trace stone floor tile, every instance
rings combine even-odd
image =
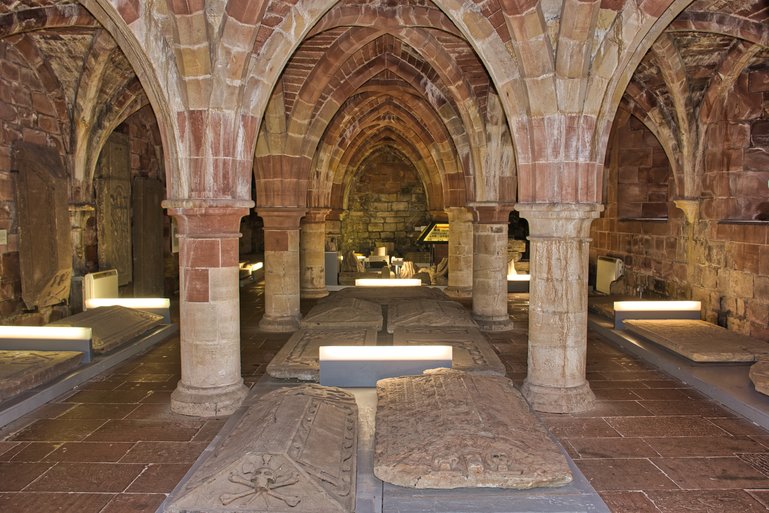
[[[148,391],[136,390],[85,390],[76,393],[68,398],[66,402],[83,403],[139,403],[148,395]]]
[[[664,417],[625,417],[607,418],[606,422],[623,436],[633,437],[715,436],[727,434],[722,429],[705,419],[694,416],[666,416]]]
[[[627,388],[614,389],[606,388],[599,388],[593,390],[597,400],[615,400],[634,401],[640,399],[640,397],[635,390]]]
[[[679,490],[677,491],[652,491],[647,494],[661,513],[677,513],[686,512],[709,513],[754,513],[765,512],[767,508],[743,490],[720,490],[716,491],[698,490]]]
[[[35,410],[27,415],[26,416],[27,418],[38,419],[49,419],[60,418],[62,414],[64,414],[73,408],[74,405],[63,403],[48,403]]]
[[[727,418],[722,418],[708,418],[708,420],[728,432],[733,435],[757,435],[761,436],[765,435],[769,435],[768,431],[753,423],[745,419],[733,417]]]
[[[149,403],[170,404],[171,394],[173,390],[150,390],[141,402],[144,403]]]
[[[219,432],[226,422],[227,418],[222,418],[220,419],[208,419],[206,422],[197,434],[193,437],[193,441],[201,441],[210,442]]]
[[[628,416],[652,416],[651,412],[643,407],[639,402],[635,401],[617,400],[615,401],[611,400],[607,401],[603,400],[598,400],[590,411],[574,414],[575,417],[614,417],[619,416],[623,417]]]
[[[26,491],[77,492],[123,492],[139,475],[144,470],[145,466],[141,464],[61,462],[57,464],[24,490]]]
[[[769,448],[757,443],[749,437],[743,436],[704,436],[702,437],[672,437],[668,438],[658,437],[645,438],[645,441],[663,457],[732,456],[741,453],[768,452]]]
[[[121,419],[125,417],[138,407],[135,403],[128,404],[123,403],[113,404],[108,404],[97,403],[95,404],[78,404],[59,417],[61,419]]]
[[[11,454],[11,456],[6,456],[7,453],[22,444],[22,442],[0,441],[0,461],[5,461],[10,458],[15,452]]]
[[[31,425],[12,436],[10,440],[39,441],[78,441],[82,440],[104,424],[104,420],[80,419],[40,419],[31,424]]]
[[[552,416],[542,416],[542,419],[545,424],[556,437],[570,438],[591,437],[616,437],[620,436],[603,418],[582,418],[558,416]]]
[[[65,443],[55,451],[48,455],[44,460],[49,461],[74,462],[117,462],[136,444],[129,442],[75,442],[73,443]]]
[[[673,388],[656,388],[654,389],[640,388],[633,391],[642,399],[653,401],[685,401],[692,400],[691,391],[687,389]]]
[[[747,494],[748,493],[759,502],[769,511],[769,490],[747,490]]]
[[[26,463],[18,462],[8,463],[4,462],[0,464],[0,491],[4,492],[13,491],[19,491],[23,489],[47,471],[53,466],[51,463]]]
[[[736,457],[721,457],[652,458],[652,462],[664,471],[668,477],[678,484],[682,489],[697,489],[701,490],[718,489],[769,488],[769,478],[749,464]]]
[[[126,492],[135,493],[170,493],[190,468],[192,464],[152,464],[148,465],[142,474],[132,483]]]
[[[642,439],[638,438],[618,438],[582,438],[566,439],[574,449],[578,453],[580,458],[586,459],[593,458],[646,458],[659,456],[659,454],[648,444]]]
[[[9,460],[15,462],[36,462],[43,461],[47,455],[56,450],[62,443],[44,442],[31,442],[14,454]]]
[[[639,381],[643,381],[663,379],[668,377],[663,372],[650,369],[639,370],[615,371],[601,371],[600,373],[605,379],[610,380]]]
[[[646,496],[643,492],[631,491],[604,491],[599,494],[609,508],[614,513],[659,513],[659,511],[651,501]]]
[[[115,496],[100,513],[154,513],[165,498],[165,494],[144,494],[126,493]]]
[[[137,442],[125,455],[121,460],[121,463],[193,463],[207,446],[209,442]]]
[[[656,466],[646,459],[584,459],[576,461],[578,467],[585,475],[593,487],[599,492],[613,490],[619,491],[642,490],[677,489],[676,484],[672,481]]]
[[[104,507],[115,495],[109,494],[77,493],[0,493],[0,510],[4,513],[100,513]]]
[[[183,422],[175,422],[151,420],[110,420],[88,437],[87,441],[131,442],[144,441],[190,441],[203,425],[203,421],[190,420]]]
[[[684,400],[645,400],[639,401],[640,405],[656,415],[687,415],[718,416],[730,414],[724,408],[712,402],[700,401],[694,401],[690,399]]]

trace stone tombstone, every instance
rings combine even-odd
[[[468,310],[458,302],[417,299],[398,302],[389,305],[388,312],[387,332],[392,333],[396,327],[420,326],[477,327]]]
[[[328,300],[335,300],[345,298],[354,298],[363,299],[383,305],[389,305],[404,301],[420,299],[430,299],[438,301],[446,301],[450,299],[443,291],[438,288],[415,286],[413,287],[348,287],[336,292],[329,296]]]
[[[13,167],[18,173],[16,177],[16,202],[19,236],[19,249],[22,299],[27,308],[43,307],[60,303],[69,297],[72,273],[72,249],[68,208],[68,179],[61,158],[55,150],[33,144],[20,142],[14,145],[13,156]]]
[[[207,450],[199,460],[197,468],[168,498],[165,511],[171,513],[245,513],[249,512],[336,513],[351,512],[355,509],[356,491],[357,409],[354,397],[338,388],[305,385],[279,389],[249,401],[234,415],[239,418],[231,429],[220,434],[213,450]]]
[[[321,345],[362,346],[372,346],[377,344],[377,330],[365,328],[303,328],[295,332],[270,362],[267,367],[267,374],[275,378],[296,379],[307,381],[319,381],[319,349]]]
[[[98,239],[98,259],[100,270],[113,269],[118,269],[119,285],[123,286],[133,281],[131,215],[131,180],[130,157],[128,138],[123,134],[113,133],[103,148],[97,165],[96,196]]]
[[[135,177],[132,184],[133,220],[133,291],[135,297],[159,297],[163,295],[164,282],[163,229],[164,214],[161,205],[164,195],[164,186],[159,180],[143,177]]]
[[[304,328],[322,327],[333,328],[371,328],[377,330],[382,329],[383,323],[382,308],[380,304],[356,298],[343,298],[339,299],[327,299],[318,303],[306,314],[300,322],[300,326]]]
[[[40,385],[48,382],[78,367],[83,357],[83,353],[75,351],[17,351],[1,350],[0,355],[0,402],[32,389]]]
[[[498,376],[486,376],[441,368],[424,375],[385,379],[377,382],[377,401],[374,464],[374,474],[385,482],[405,487],[446,489],[480,487],[527,489],[537,487],[551,487],[566,485],[573,479],[566,458],[510,379]]]

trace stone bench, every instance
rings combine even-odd
[[[754,338],[739,334],[705,321],[697,320],[674,319],[672,320],[624,320],[625,330],[646,339],[695,362],[755,362],[760,356],[769,356],[769,343]]]

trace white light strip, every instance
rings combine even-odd
[[[453,355],[453,348],[449,345],[428,345],[424,346],[319,346],[319,361],[409,361],[432,360],[451,360]]]
[[[508,275],[507,276],[507,281],[530,281],[530,274],[510,274]]]
[[[394,278],[388,279],[366,278],[359,278],[355,280],[355,286],[366,287],[397,287],[422,286],[422,279],[410,279]]]
[[[655,311],[659,312],[668,311],[695,311],[699,312],[701,309],[701,301],[614,301],[614,310],[619,312],[630,311]]]
[[[6,339],[10,338],[17,339],[42,340],[58,339],[59,340],[90,340],[92,337],[92,329],[80,327],[46,326],[0,326],[0,339]]]
[[[262,269],[264,265],[263,262],[257,262],[253,264],[249,266],[251,271],[252,272]]]
[[[170,300],[167,298],[91,298],[86,301],[86,309],[90,309],[109,306],[123,306],[127,308],[140,309],[161,309],[170,307]]]

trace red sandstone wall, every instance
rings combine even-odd
[[[637,293],[639,288],[671,298],[691,298],[703,301],[704,319],[726,326],[732,330],[769,340],[769,222],[760,221],[767,219],[769,198],[769,72],[755,72],[742,74],[727,100],[721,117],[708,132],[704,147],[706,152],[699,223],[686,225],[682,212],[667,201],[669,219],[665,221],[621,221],[621,213],[630,209],[622,203],[627,185],[628,165],[632,159],[647,162],[649,153],[653,160],[658,145],[649,131],[636,122],[614,127],[613,139],[607,155],[606,212],[592,226],[591,263],[593,267],[598,254],[621,257],[626,263],[627,275],[623,283],[626,293]],[[643,140],[647,151],[639,144],[639,140]],[[644,132],[643,137],[632,133]]]

